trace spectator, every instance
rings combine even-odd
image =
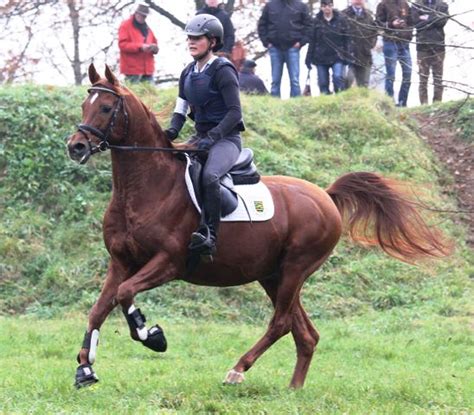
[[[255,68],[257,64],[252,60],[245,60],[242,66],[242,68],[239,74],[239,85],[240,91],[245,93],[263,95],[268,94],[268,91],[263,82],[255,73]]]
[[[243,41],[239,40],[238,39],[235,43],[234,47],[232,50],[231,59],[230,59],[238,71],[240,71],[244,62],[246,58],[246,54],[247,54]]]
[[[331,69],[332,71],[334,92],[338,92],[345,89],[344,69],[344,65],[348,63],[349,53],[348,54],[349,43],[348,28],[346,19],[342,13],[333,8],[333,0],[321,0],[321,9],[314,20],[312,32],[305,62],[308,69],[311,69],[311,65],[315,64],[317,68],[318,84],[321,94],[331,94],[329,75]]]
[[[384,30],[383,39],[383,50],[385,61],[386,70],[385,85],[385,91],[390,97],[394,97],[394,84],[397,61],[400,63],[402,71],[402,81],[396,105],[404,108],[407,104],[408,95],[411,83],[412,62],[409,48],[413,33],[413,21],[410,7],[407,0],[382,0],[378,5],[376,11],[376,16],[377,24]]]
[[[290,80],[290,96],[295,97],[301,95],[301,91],[299,81],[299,70],[300,48],[308,42],[308,37],[311,27],[311,19],[309,14],[307,5],[300,0],[270,0],[264,7],[262,14],[258,22],[258,34],[264,46],[269,49],[271,61],[272,75],[271,95],[280,97],[280,87],[284,64],[286,64]]]
[[[149,7],[143,4],[139,4],[134,14],[129,18],[121,23],[119,31],[120,67],[121,73],[125,74],[125,79],[130,82],[153,82],[154,66],[154,56],[159,51],[157,40],[152,31],[146,23],[146,19],[149,13]]]
[[[235,32],[233,24],[228,13],[223,9],[219,5],[219,0],[205,0],[206,6],[198,11],[196,15],[203,14],[209,14],[215,16],[221,23],[223,27],[224,31],[224,35],[223,46],[221,50],[216,54],[219,56],[223,56],[229,59],[231,58],[232,50],[234,46],[235,40]]]
[[[443,86],[442,82],[445,53],[445,38],[444,27],[447,21],[449,12],[448,5],[444,2],[440,0],[418,0],[418,2],[412,6],[413,10],[413,16],[416,29],[416,36],[417,40],[416,45],[420,80],[419,89],[419,98],[421,104],[428,104],[428,89],[427,85],[431,69],[432,72],[434,87],[433,101],[442,101],[443,91]]]
[[[375,47],[378,31],[372,13],[365,6],[365,0],[351,0],[351,5],[343,11],[347,21],[350,35],[349,46],[350,61],[348,68],[346,83],[347,87],[351,86],[355,80],[358,87],[369,87],[370,75],[372,63],[372,54],[371,50]]]

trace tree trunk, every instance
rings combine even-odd
[[[68,0],[67,5],[68,5],[70,20],[72,25],[73,31],[74,53],[71,63],[73,69],[75,82],[76,85],[81,85],[82,81],[81,64],[80,57],[79,44],[80,28],[79,17],[79,13],[76,7],[76,0]]]

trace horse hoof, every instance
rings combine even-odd
[[[88,386],[92,385],[98,382],[99,380],[97,376],[93,370],[91,365],[85,364],[77,367],[76,374],[75,382],[74,386],[78,389]]]
[[[225,380],[224,378],[223,384],[228,385],[236,385],[242,383],[245,379],[243,372],[239,372],[233,369],[227,373]]]
[[[163,331],[160,326],[156,325],[150,328],[148,332],[148,336],[146,340],[142,341],[142,343],[145,347],[149,348],[154,351],[159,352],[165,352],[167,349],[167,342]]]

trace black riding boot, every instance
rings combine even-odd
[[[217,236],[220,220],[221,211],[220,188],[219,180],[209,185],[204,193],[203,198],[204,223],[191,236],[191,241],[189,248],[192,252],[204,256],[211,256],[215,253],[216,249]]]

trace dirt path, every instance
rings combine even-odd
[[[416,113],[414,114],[419,126],[418,132],[423,139],[428,143],[437,155],[440,161],[444,163],[454,178],[454,184],[445,186],[445,191],[456,195],[459,210],[467,213],[454,214],[453,218],[455,222],[460,223],[468,228],[468,245],[474,248],[474,145],[458,137],[455,125],[456,110],[446,111],[434,110],[430,113]]]

